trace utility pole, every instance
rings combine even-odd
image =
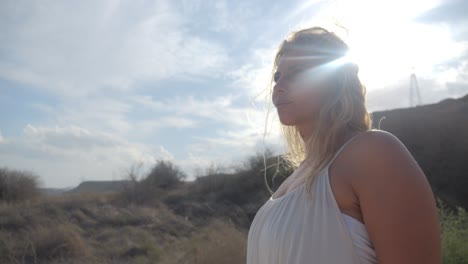
[[[419,85],[413,68],[413,72],[410,77],[410,94],[409,99],[410,103],[410,107],[416,106],[422,104],[419,89]]]

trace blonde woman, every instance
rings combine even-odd
[[[335,34],[317,26],[294,32],[280,45],[275,58],[272,80],[273,88],[270,95],[277,111],[288,147],[286,159],[295,170],[272,195],[256,214],[249,230],[247,250],[247,264],[353,264],[357,263],[404,264],[441,264],[440,232],[435,200],[432,191],[422,170],[401,141],[391,133],[371,128],[371,119],[365,107],[365,88],[358,79],[358,67],[344,59],[349,47]]]

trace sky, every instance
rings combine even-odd
[[[284,152],[285,144],[279,131],[279,122],[274,107],[270,109],[271,119],[267,118],[268,100],[267,88],[276,48],[290,31],[317,25],[328,27],[342,37],[351,47],[350,57],[359,65],[359,76],[367,88],[366,103],[369,112],[409,107],[410,74],[416,73],[423,104],[435,103],[447,98],[458,98],[468,93],[468,18],[463,12],[468,9],[468,3],[462,0],[386,1],[357,0],[353,1],[284,1],[248,0],[228,1],[170,0],[34,1],[5,0],[0,2],[0,167],[33,172],[40,177],[41,187],[58,188],[73,187],[86,180],[123,180],[129,169],[137,164],[141,166],[141,175],[159,160],[170,160],[188,175],[187,180],[192,180],[211,167],[228,169],[241,164],[250,156],[269,148],[276,154]],[[347,29],[336,26],[335,21]]]

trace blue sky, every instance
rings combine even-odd
[[[110,180],[121,179],[129,167],[140,162],[146,169],[158,159],[172,160],[193,179],[199,171],[213,164],[222,168],[234,166],[262,149],[263,143],[279,154],[284,150],[273,108],[267,136],[263,138],[266,115],[266,88],[276,47],[291,30],[314,25],[329,26],[334,19],[349,29],[347,33],[337,27],[332,28],[348,42],[353,50],[353,57],[360,66],[360,76],[367,88],[367,106],[370,111],[408,107],[409,77],[413,69],[417,74],[424,104],[434,103],[449,97],[456,98],[468,93],[467,63],[468,59],[468,21],[461,10],[468,8],[464,1],[366,1],[242,1],[116,1],[1,1],[0,7],[0,166],[33,171],[38,174],[44,187],[71,187],[84,180]]]

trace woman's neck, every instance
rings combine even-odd
[[[314,132],[314,127],[316,127],[312,124],[308,124],[304,125],[297,125],[296,128],[298,130],[301,137],[304,142],[307,142],[310,138]]]

